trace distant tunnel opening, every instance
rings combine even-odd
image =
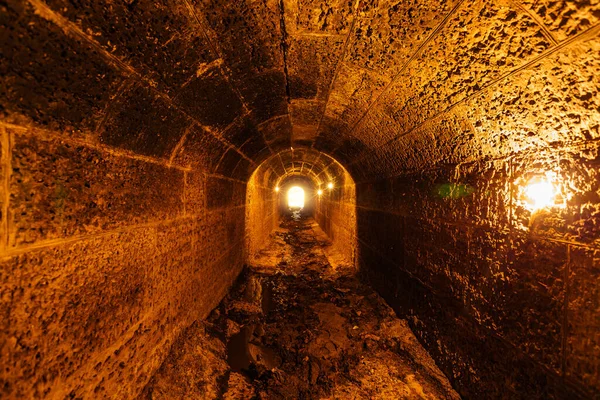
[[[300,215],[306,218],[313,217],[332,242],[332,251],[340,256],[344,263],[354,266],[357,264],[356,209],[355,183],[352,177],[340,163],[323,153],[308,150],[296,151],[290,149],[279,153],[267,159],[254,171],[247,185],[246,206],[246,247],[248,263],[252,263],[258,253],[268,242],[270,235],[282,219],[291,216],[292,212],[301,210]]]
[[[295,174],[281,179],[280,188],[278,199],[279,215],[284,216],[289,215],[294,212],[300,212],[304,217],[314,216],[316,201],[315,197],[317,192],[316,184],[307,176]]]
[[[287,192],[287,202],[288,208],[300,210],[304,208],[305,204],[305,190],[298,186],[292,186]]]

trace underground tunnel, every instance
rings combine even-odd
[[[596,0],[124,0],[0,0],[0,399],[366,399],[433,398],[498,399],[600,399],[600,1]],[[292,187],[303,189],[304,206],[288,202]]]

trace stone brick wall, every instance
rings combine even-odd
[[[330,166],[329,177],[324,179],[324,185],[322,186],[323,194],[317,197],[315,212],[315,219],[331,240],[332,244],[332,249],[341,256],[346,263],[353,266],[357,265],[357,248],[356,191],[354,180],[340,165]],[[326,188],[329,181],[335,185],[332,189]],[[332,169],[334,173],[330,172]]]
[[[344,161],[356,180],[360,270],[410,324],[461,394],[468,398],[560,398],[595,397],[600,390],[599,283],[600,156],[598,142],[598,95],[599,45],[598,4],[585,2],[491,2],[454,2],[435,23],[422,19],[434,29],[415,23],[405,25],[424,30],[427,39],[408,51],[396,75],[381,90],[372,85],[367,94],[379,89],[376,99],[357,113],[347,106],[343,123],[335,122],[339,132],[349,132],[356,142],[340,145],[333,155]],[[522,188],[533,177],[552,172],[562,196],[560,206],[534,214],[526,206]],[[372,19],[363,22],[373,30],[370,41],[379,41],[385,13],[374,6]],[[387,59],[369,59],[380,69]],[[354,89],[357,101],[364,96]]]
[[[197,319],[204,318],[219,301],[241,269],[243,261],[243,235],[245,186],[243,182],[191,169],[168,165],[161,160],[137,156],[27,127],[4,125],[0,127],[2,149],[2,224],[0,249],[2,337],[2,360],[0,392],[6,398],[61,397],[134,397],[161,362],[171,343],[181,330]]]
[[[245,242],[248,262],[252,262],[256,254],[265,247],[272,232],[277,226],[280,218],[280,211],[278,199],[278,194],[275,190],[275,183],[273,171],[263,166],[258,168],[252,175],[247,185],[246,204]]]
[[[255,110],[237,93],[224,71],[223,62],[201,24],[183,3],[160,5],[148,1],[132,9],[120,3],[110,7],[92,2],[79,7],[68,1],[0,1],[1,51],[6,62],[0,62],[0,213],[0,398],[134,398],[161,363],[176,335],[195,320],[204,318],[220,300],[243,266],[246,183],[259,155],[271,152],[247,114]],[[268,125],[260,131],[268,136]]]
[[[453,383],[465,397],[564,398],[587,397],[598,388],[597,358],[598,273],[598,248],[583,238],[566,240],[555,233],[561,227],[591,224],[594,218],[579,219],[578,211],[534,215],[535,226],[530,227],[517,225],[528,213],[519,209],[520,219],[507,216],[517,202],[511,195],[511,175],[505,178],[485,164],[468,164],[452,169],[441,168],[422,173],[357,184],[357,216],[361,274],[380,291],[401,316],[408,318],[412,327]],[[468,184],[475,193],[462,197],[448,196],[448,186],[458,188]],[[507,223],[502,229],[491,225],[492,218]]]

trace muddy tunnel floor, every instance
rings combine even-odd
[[[219,399],[421,399],[460,398],[419,343],[405,321],[397,318],[391,308],[371,289],[355,277],[353,268],[336,260],[327,237],[312,218],[287,218],[282,220],[280,228],[273,233],[271,243],[242,274],[227,296],[205,322],[193,324],[172,348],[168,357],[142,393],[143,399],[172,399],[176,398]]]

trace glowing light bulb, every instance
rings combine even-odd
[[[554,205],[557,192],[553,184],[545,179],[534,181],[533,183],[531,180],[525,189],[525,193],[529,200],[532,206],[533,210],[537,210]]]
[[[332,182],[330,182],[329,184],[328,182],[328,187],[329,189],[333,189],[334,186]]]
[[[279,186],[276,186],[275,188],[275,192],[279,192],[280,190]]]
[[[317,193],[320,197],[323,193],[323,192],[320,188],[317,192]]]

